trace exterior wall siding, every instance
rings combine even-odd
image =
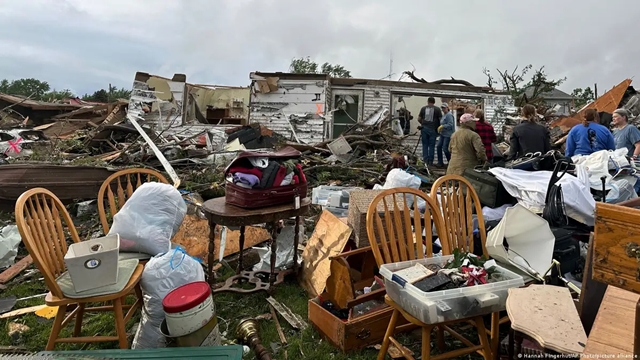
[[[292,141],[310,144],[321,142],[325,140],[325,118],[327,98],[327,81],[317,80],[299,80],[279,79],[278,84],[278,90],[267,93],[259,93],[255,80],[251,87],[249,122],[261,124]]]

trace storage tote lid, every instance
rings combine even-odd
[[[204,302],[211,294],[211,289],[208,283],[203,281],[200,281],[187,284],[179,287],[173,290],[166,295],[162,302],[164,311],[168,313],[179,313],[191,309]]]

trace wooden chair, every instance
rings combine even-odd
[[[132,168],[119,171],[108,177],[102,184],[98,194],[98,211],[104,234],[108,233],[110,228],[105,209],[105,202],[108,202],[110,216],[112,217],[120,210],[127,200],[132,195],[134,191],[144,183],[153,181],[162,183],[169,184],[166,178],[161,174],[155,170],[139,168]],[[143,180],[146,175],[146,181]],[[107,198],[105,200],[105,192]]]
[[[50,291],[45,298],[46,305],[59,308],[45,350],[53,350],[56,343],[80,343],[118,341],[120,348],[124,349],[128,348],[127,336],[125,328],[125,324],[133,315],[137,307],[141,306],[142,296],[139,284],[143,266],[138,264],[131,278],[122,291],[114,294],[78,299],[66,298],[55,280],[67,270],[63,258],[67,251],[67,231],[69,236],[74,243],[80,242],[78,234],[69,215],[61,201],[51,192],[43,188],[34,188],[23,193],[17,201],[15,209],[16,222],[23,241],[30,254],[44,278],[47,287]],[[114,311],[117,336],[89,336],[81,337],[82,322],[84,313],[91,311]],[[73,337],[65,338],[59,338],[60,331],[75,316],[75,322]],[[124,305],[125,297],[133,291],[136,293],[138,300],[132,305]],[[112,302],[114,305],[87,308],[86,303]],[[67,311],[71,304],[77,306],[66,316]],[[126,315],[122,314],[124,309],[129,309]]]
[[[397,188],[387,190],[381,193],[372,201],[367,213],[367,230],[370,243],[378,266],[389,263],[419,259],[434,256],[431,242],[433,225],[440,235],[446,232],[441,213],[437,203],[421,191],[408,188]],[[391,342],[397,347],[402,347],[393,337],[400,314],[410,322],[422,328],[422,352],[420,357],[424,360],[431,359],[431,331],[438,326],[441,335],[445,329],[451,335],[469,347],[460,349],[433,357],[435,359],[452,358],[482,350],[485,359],[490,359],[492,355],[490,346],[483,322],[482,316],[478,316],[435,324],[426,324],[409,314],[386,295],[385,302],[394,310],[378,356],[378,360],[383,360]],[[481,345],[475,345],[461,335],[451,329],[447,325],[469,321],[473,321],[477,328]],[[419,211],[411,211],[406,203],[412,198],[415,205],[420,200],[426,201],[426,208],[423,216]],[[446,240],[442,244],[443,255],[451,255],[451,248]],[[423,244],[423,228],[425,232],[426,244]],[[383,218],[379,215],[383,212]]]
[[[480,200],[473,187],[464,177],[457,175],[447,175],[437,179],[431,189],[430,196],[441,206],[446,230],[448,245],[450,249],[458,249],[469,252],[474,252],[473,215],[474,210],[477,217],[482,253],[489,258],[486,248],[486,230]],[[509,318],[505,315],[501,320],[498,312],[491,314],[491,328],[485,330],[490,332],[491,346],[494,357],[498,357],[499,343],[499,325],[508,322]],[[442,335],[438,341],[440,347],[442,344]],[[439,241],[444,242],[441,235]]]

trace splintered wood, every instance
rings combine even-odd
[[[207,220],[201,219],[194,215],[186,215],[179,230],[171,241],[184,247],[188,254],[194,257],[201,259],[206,263],[208,252],[210,228]],[[244,248],[247,249],[270,239],[270,235],[267,230],[255,227],[246,227]],[[224,257],[240,252],[239,244],[240,230],[228,230],[226,236],[226,244],[224,250]],[[220,246],[220,231],[223,227],[217,226],[215,248],[216,260],[219,256]]]
[[[298,315],[294,313],[288,308],[284,305],[280,303],[272,297],[266,298],[266,300],[292,327],[299,330],[303,330],[307,328],[308,324]]]
[[[306,246],[302,256],[303,260],[302,279],[301,284],[311,297],[317,296],[323,292],[325,288],[327,280],[330,275],[330,257],[341,254],[352,232],[351,228],[326,209],[321,215],[314,231]]]

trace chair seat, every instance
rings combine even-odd
[[[133,274],[123,290],[117,293],[93,297],[81,298],[68,298],[64,297],[60,298],[54,295],[50,291],[45,297],[45,304],[49,306],[59,306],[85,302],[106,302],[120,298],[132,292],[140,280],[144,267],[142,264],[138,264]]]

